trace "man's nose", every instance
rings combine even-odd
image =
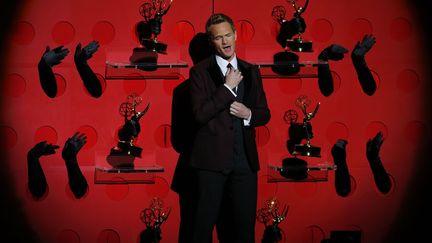
[[[228,39],[226,38],[228,37],[223,37],[222,40],[222,44],[226,44]]]

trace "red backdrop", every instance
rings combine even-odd
[[[3,116],[0,125],[9,158],[10,176],[31,225],[44,242],[137,242],[140,233],[145,227],[138,216],[154,196],[162,198],[166,206],[172,207],[172,215],[162,227],[162,242],[176,242],[179,217],[177,195],[169,189],[178,154],[173,149],[167,138],[170,127],[172,88],[188,76],[188,68],[180,69],[180,80],[104,80],[105,62],[130,54],[137,43],[133,34],[133,26],[142,19],[137,10],[143,1],[126,1],[43,0],[25,2],[20,10],[8,43],[8,65],[3,91]],[[315,60],[320,50],[333,43],[341,44],[351,50],[364,34],[373,34],[378,42],[365,57],[378,83],[377,92],[371,97],[363,93],[348,55],[342,61],[330,63],[335,79],[335,92],[329,97],[324,97],[319,91],[316,78],[290,79],[263,79],[272,117],[266,128],[261,130],[258,143],[262,169],[259,173],[259,191],[258,206],[262,207],[267,199],[277,197],[281,204],[289,205],[288,217],[280,226],[284,232],[286,242],[316,243],[329,236],[331,229],[358,229],[362,231],[364,242],[381,242],[387,235],[401,210],[404,197],[411,188],[410,181],[415,178],[422,135],[430,133],[425,116],[425,97],[422,91],[428,87],[422,52],[420,31],[412,10],[404,0],[372,1],[312,0],[303,16],[308,24],[304,37],[313,41],[315,52],[303,56],[303,60]],[[163,20],[162,32],[158,39],[168,44],[168,55],[162,58],[169,61],[183,60],[192,65],[188,52],[188,44],[193,35],[204,30],[205,21],[213,11],[226,13],[235,20],[238,32],[238,56],[251,62],[271,61],[272,55],[281,50],[275,40],[278,25],[272,20],[271,13],[273,6],[282,5],[291,13],[291,6],[283,0],[255,1],[213,1],[174,0],[170,10]],[[332,163],[330,149],[338,138],[348,139],[347,159],[353,185],[351,194],[344,198],[337,196],[334,185],[334,173],[330,172],[328,182],[268,183],[267,164],[279,164],[281,159],[289,155],[285,147],[288,126],[282,118],[286,110],[295,108],[294,101],[300,95],[308,95],[314,104],[321,101],[321,109],[312,121],[314,132],[313,144],[322,147],[322,162]],[[142,147],[146,156],[165,168],[165,172],[157,175],[155,184],[132,184],[112,185],[94,184],[94,170],[97,154],[106,153],[116,144],[116,131],[123,122],[117,108],[132,91],[143,97],[143,103],[151,103],[150,111],[141,120],[142,129],[137,145]],[[46,139],[63,147],[65,140],[76,131],[84,132],[89,138],[78,159],[84,174],[89,182],[89,192],[80,200],[74,199],[68,187],[66,169],[60,153],[40,159],[49,185],[49,193],[41,200],[33,200],[27,189],[26,153],[35,143]],[[102,80],[105,88],[101,98],[92,98],[86,91],[73,64],[73,51],[80,41],[83,45],[97,39],[102,46],[89,63]],[[38,81],[37,64],[47,44],[52,47],[63,45],[72,51],[62,63],[54,68],[60,87],[57,97],[50,99],[43,92]],[[377,190],[365,155],[366,141],[380,131],[386,136],[380,157],[393,181],[393,190],[384,196]],[[257,222],[257,241],[261,238],[264,226]]]

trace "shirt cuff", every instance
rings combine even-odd
[[[243,122],[244,126],[250,126],[251,116],[252,118],[252,113],[250,110],[250,114],[248,118],[247,119],[243,119]]]
[[[237,94],[226,84],[224,84],[225,87],[236,97],[237,97]]]

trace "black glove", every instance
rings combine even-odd
[[[375,80],[369,69],[365,60],[365,55],[372,47],[376,43],[375,38],[371,35],[365,35],[361,42],[357,42],[351,54],[351,58],[355,69],[357,74],[358,79],[362,88],[363,92],[370,96],[374,94],[377,88]]]
[[[46,141],[42,141],[29,150],[27,154],[28,181],[28,185],[30,193],[37,199],[42,198],[45,194],[47,190],[47,183],[45,175],[43,170],[40,164],[39,158],[42,156],[50,155],[55,153],[55,150],[59,148],[59,146],[50,144]]]
[[[318,82],[319,88],[322,94],[327,97],[333,93],[334,89],[334,83],[329,64],[320,64],[318,67]],[[342,46],[337,44],[332,44],[326,48],[319,54],[318,59],[324,61],[332,60],[334,61],[338,61],[344,58],[344,54],[348,52],[348,50]]]
[[[63,47],[65,46],[59,46],[51,50],[49,46],[47,46],[45,51],[42,57],[43,60],[51,67],[61,63],[61,62],[69,53],[69,49],[65,48]]]
[[[374,138],[367,141],[366,148],[366,156],[373,174],[375,183],[377,187],[381,192],[385,194],[389,192],[392,186],[391,180],[382,163],[379,155],[381,147],[384,141],[382,132],[378,132]]]
[[[45,51],[42,56],[38,64],[38,70],[40,83],[43,90],[48,97],[53,98],[57,95],[57,85],[54,73],[51,67],[58,64],[68,55],[69,51],[68,49],[61,46],[55,48],[51,50],[49,46],[47,46]]]
[[[351,185],[350,176],[347,165],[346,160],[346,145],[349,142],[340,138],[334,145],[331,150],[334,162],[336,166],[335,177],[335,183],[336,191],[338,195],[344,197],[348,196],[351,191]]]
[[[304,33],[304,32],[306,28],[306,24],[304,20],[301,16],[293,18],[291,20],[287,21],[283,21],[281,24],[279,33],[277,37],[277,41],[284,49],[286,46],[287,39],[291,39],[294,35],[296,35],[300,33]]]
[[[380,132],[378,132],[374,138],[367,141],[367,146],[366,144],[367,149],[366,150],[366,154],[368,161],[372,161],[373,162],[379,160],[380,160],[379,153],[384,140],[383,138],[383,134]]]
[[[338,61],[344,58],[344,54],[348,52],[348,50],[344,47],[340,45],[337,44],[333,44],[329,46],[322,51],[321,52],[318,57],[319,60],[327,61],[329,60]]]
[[[55,150],[59,148],[59,147],[60,146],[47,143],[47,141],[43,141],[38,143],[28,152],[30,156],[32,156],[37,159],[38,159],[42,156],[50,155],[55,153]]]
[[[88,189],[88,185],[86,179],[83,175],[79,167],[77,159],[77,155],[86,142],[86,136],[77,132],[71,137],[66,141],[62,152],[62,157],[65,161],[67,169],[69,182],[69,186],[71,190],[76,198],[80,198],[84,196]]]
[[[76,160],[76,157],[81,148],[85,145],[87,136],[86,138],[85,134],[79,134],[79,132],[77,132],[71,137],[66,141],[64,147],[62,151],[62,157],[65,161]]]
[[[89,43],[89,44],[82,48],[82,46],[80,42],[76,47],[74,57],[75,62],[81,61],[80,62],[86,61],[91,58],[96,51],[97,51],[100,46],[98,42],[97,41],[93,41]]]
[[[358,40],[352,52],[352,55],[356,57],[364,57],[367,52],[371,49],[376,42],[376,38],[374,36],[370,35],[365,35],[360,43]]]
[[[102,87],[101,83],[87,62],[93,55],[98,49],[100,45],[97,41],[93,41],[89,43],[89,44],[82,48],[81,42],[76,47],[74,57],[75,64],[81,78],[83,82],[85,87],[92,97],[99,98],[102,94]]]

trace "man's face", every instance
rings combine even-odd
[[[215,49],[218,55],[227,60],[231,61],[234,56],[236,44],[236,32],[232,29],[230,24],[227,22],[221,22],[223,23],[215,24],[210,26],[211,38],[211,42]]]

